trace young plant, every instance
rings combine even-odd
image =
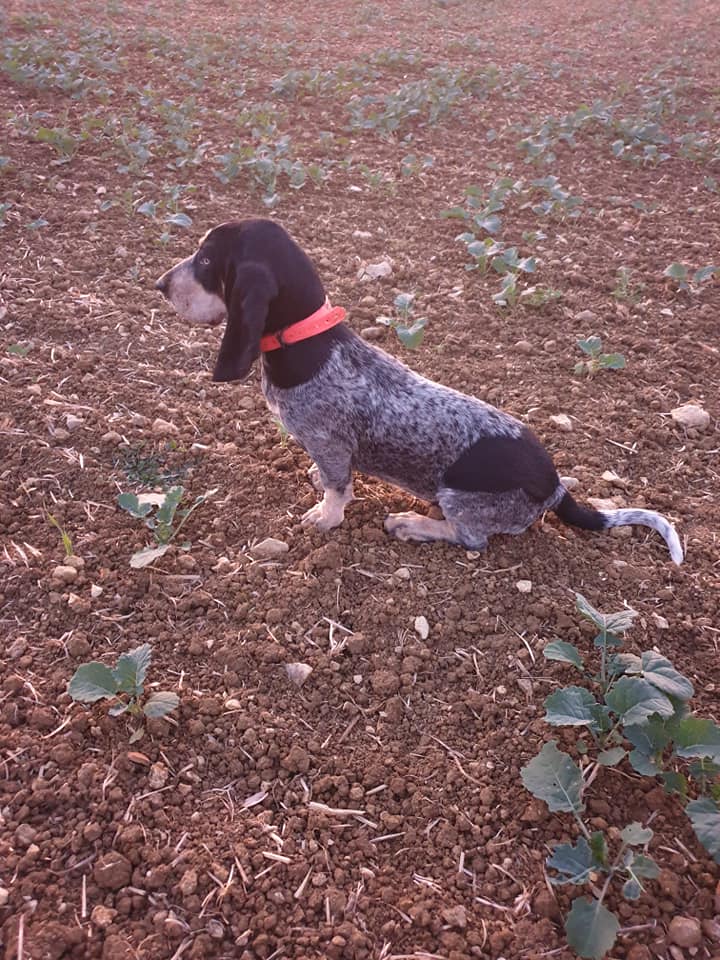
[[[178,485],[170,488],[167,492],[142,494],[123,493],[118,496],[118,505],[132,516],[144,520],[145,524],[153,533],[156,546],[148,546],[133,554],[130,559],[130,566],[135,569],[143,568],[164,555],[194,511],[215,493],[215,488],[197,497],[189,507],[179,512],[180,522],[174,527],[175,517],[184,493],[184,487]],[[189,542],[182,544],[182,549],[189,549]],[[155,516],[150,515],[156,507]]]
[[[617,268],[616,279],[616,284],[611,294],[618,300],[633,303],[638,302],[641,298],[642,285],[633,283],[631,279],[632,275],[631,268],[624,266]]]
[[[554,288],[538,286],[533,286],[527,288],[520,293],[520,302],[523,306],[527,306],[534,309],[538,309],[563,298],[563,292]]]
[[[574,368],[574,373],[579,376],[585,374],[591,377],[599,371],[604,369],[615,370],[624,369],[626,365],[625,355],[617,353],[607,354],[602,352],[602,339],[596,335],[587,339],[577,341],[577,345],[586,356],[586,360],[578,362]]]
[[[421,345],[424,336],[427,318],[423,317],[413,318],[413,308],[414,294],[401,293],[394,299],[394,314],[390,316],[381,316],[376,319],[377,323],[393,329],[401,343],[409,349],[415,349]]]
[[[568,942],[581,957],[600,958],[613,946],[620,923],[602,903],[614,877],[624,877],[623,897],[635,901],[642,891],[642,880],[658,876],[658,865],[635,847],[647,847],[653,832],[634,822],[622,830],[616,854],[610,858],[608,841],[601,831],[590,832],[583,819],[585,792],[600,768],[620,764],[626,757],[632,769],[642,776],[662,776],[665,790],[687,801],[691,779],[701,795],[687,804],[685,809],[698,839],[720,863],[720,726],[691,714],[687,705],[694,692],[692,684],[665,658],[651,650],[637,655],[619,653],[623,637],[638,613],[629,609],[605,616],[577,593],[577,610],[599,630],[593,644],[600,657],[597,670],[587,670],[581,652],[572,644],[557,640],[544,647],[544,658],[569,664],[579,671],[591,688],[571,685],[559,689],[545,699],[546,721],[554,726],[583,727],[590,740],[578,739],[576,747],[584,770],[552,740],[522,770],[523,783],[532,794],[547,803],[550,811],[573,813],[581,835],[576,844],[557,844],[546,864],[559,872],[551,882],[581,885],[595,880],[598,874],[607,874],[598,896],[575,899],[565,925]],[[687,760],[687,776],[676,768],[684,767]]]
[[[66,556],[71,558],[74,554],[72,541],[70,536],[64,528],[60,524],[54,515],[48,512],[46,515],[49,523],[58,530],[62,541]]]
[[[663,276],[667,277],[677,284],[677,290],[694,294],[699,294],[701,285],[715,277],[720,275],[720,267],[713,265],[708,265],[693,272],[684,264],[675,261],[663,270]]]
[[[520,272],[529,273],[535,272],[536,262],[535,257],[519,258],[517,247],[510,247],[503,250],[491,259],[491,265],[494,270],[502,275],[501,290],[492,296],[493,301],[499,306],[512,308],[516,305],[521,294],[517,284]]]
[[[130,652],[120,656],[114,668],[109,668],[105,664],[95,661],[80,665],[69,682],[68,692],[72,699],[79,702],[90,703],[104,699],[115,701],[108,712],[112,717],[127,713],[134,717],[161,718],[178,707],[179,699],[176,694],[168,691],[158,691],[145,698],[144,693],[145,680],[152,654],[150,644],[144,644]]]

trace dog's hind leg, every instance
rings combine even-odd
[[[409,540],[421,542],[443,541],[462,545],[468,549],[483,550],[487,545],[487,538],[479,531],[473,531],[459,527],[452,519],[433,519],[414,512],[392,514],[387,517],[384,525],[387,532],[402,540]]]

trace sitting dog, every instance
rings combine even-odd
[[[683,550],[673,524],[656,512],[640,509],[597,511],[579,505],[560,481],[549,454],[530,430],[518,420],[482,401],[426,379],[381,350],[365,342],[343,323],[344,310],[329,306],[321,280],[309,258],[278,223],[269,220],[252,219],[221,224],[205,234],[196,252],[167,271],[155,284],[185,321],[214,326],[227,319],[213,375],[215,381],[242,380],[262,351],[262,388],[269,407],[313,459],[323,498],[303,516],[303,522],[327,531],[342,523],[346,506],[352,499],[352,470],[381,478],[439,506],[444,519],[432,519],[413,512],[388,515],[385,530],[404,540],[452,542],[472,550],[483,550],[492,534],[520,534],[547,511],[553,511],[566,523],[593,530],[637,524],[655,529],[665,540],[674,563],[682,563]]]

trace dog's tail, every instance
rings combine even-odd
[[[553,511],[567,524],[590,530],[599,530],[628,525],[642,525],[656,530],[665,539],[672,560],[679,566],[683,561],[683,550],[677,533],[673,525],[663,516],[657,512],[643,509],[622,509],[599,511],[578,504],[569,492],[565,491],[564,495]]]

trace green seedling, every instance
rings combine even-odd
[[[544,648],[545,659],[565,663],[580,672],[587,686],[563,686],[545,699],[546,720],[550,725],[581,728],[587,737],[577,739],[576,750],[581,759],[580,766],[552,740],[521,771],[523,783],[532,794],[546,803],[551,811],[572,813],[581,836],[575,844],[557,844],[545,864],[557,872],[550,880],[556,884],[595,884],[598,874],[606,874],[602,888],[593,887],[593,896],[575,899],[564,926],[569,943],[580,957],[601,958],[612,948],[619,928],[617,918],[602,904],[614,878],[623,878],[622,896],[636,901],[643,889],[643,880],[655,878],[660,871],[654,861],[634,848],[647,848],[653,832],[635,822],[623,829],[613,857],[603,831],[590,832],[584,820],[584,797],[598,770],[627,761],[639,776],[661,776],[666,792],[679,796],[699,841],[720,864],[720,726],[691,714],[688,704],[695,691],[690,681],[675,669],[669,660],[652,650],[638,655],[621,653],[622,639],[638,614],[629,608],[607,616],[594,608],[581,594],[576,594],[577,610],[599,630],[593,644],[600,663],[589,671],[578,647],[557,639]],[[692,783],[700,795],[688,802]]]
[[[549,304],[559,301],[563,296],[562,291],[552,288],[547,288],[539,286],[535,286],[527,288],[520,293],[520,302],[523,306],[527,306],[534,309],[539,309]]]
[[[114,460],[114,466],[118,467],[123,470],[128,480],[133,483],[148,487],[166,487],[180,481],[187,473],[191,464],[185,463],[172,468],[166,463],[166,455],[172,452],[176,447],[175,441],[168,441],[163,451],[144,455],[142,448],[135,449],[129,448],[122,451]]]
[[[78,667],[68,685],[68,693],[75,702],[92,703],[103,699],[114,701],[108,712],[110,716],[119,716],[126,713],[135,718],[143,717],[153,719],[164,717],[178,707],[179,699],[175,693],[167,691],[158,691],[145,698],[145,680],[152,654],[150,644],[145,644],[119,657],[115,667],[111,668],[97,661],[89,662]],[[139,739],[137,730],[131,739]]]
[[[56,517],[48,511],[46,515],[49,523],[58,530],[67,557],[70,557],[74,555],[72,540],[70,536],[64,528],[60,524]]]
[[[641,299],[642,293],[642,284],[633,284],[631,280],[632,274],[631,268],[624,266],[618,268],[616,276],[616,284],[611,294],[618,300],[635,303]]]
[[[167,492],[143,494],[123,493],[118,496],[118,505],[132,516],[144,520],[146,526],[152,531],[156,545],[146,547],[131,556],[130,566],[135,569],[143,568],[164,555],[194,511],[215,493],[216,489],[210,490],[195,499],[189,508],[179,512],[180,520],[175,527],[174,522],[185,489],[178,485],[170,488]],[[185,543],[182,548],[189,549],[190,543]]]
[[[414,294],[401,293],[394,299],[394,312],[392,316],[381,316],[375,321],[379,324],[393,329],[400,342],[409,349],[416,349],[423,342],[427,321],[425,317],[413,317],[414,307]]]
[[[16,343],[12,343],[6,349],[6,351],[9,355],[24,358],[28,356],[32,349],[32,346],[28,344]]]
[[[281,447],[286,447],[290,436],[289,432],[282,422],[279,418],[273,418],[273,422],[274,422],[277,428]]]
[[[702,285],[720,274],[720,267],[713,265],[708,265],[693,271],[684,264],[675,261],[663,270],[663,276],[667,277],[675,283],[678,291],[694,294],[698,294]]]
[[[46,143],[54,149],[58,158],[53,162],[57,164],[69,163],[74,158],[78,151],[83,138],[72,133],[65,128],[58,128],[40,127],[37,131],[35,137],[40,142]]]
[[[587,339],[577,341],[577,345],[586,356],[586,360],[578,362],[574,368],[575,375],[579,376],[585,374],[590,377],[594,376],[600,370],[618,370],[626,368],[626,361],[623,354],[615,353],[607,354],[602,352],[602,339],[596,335]]]

